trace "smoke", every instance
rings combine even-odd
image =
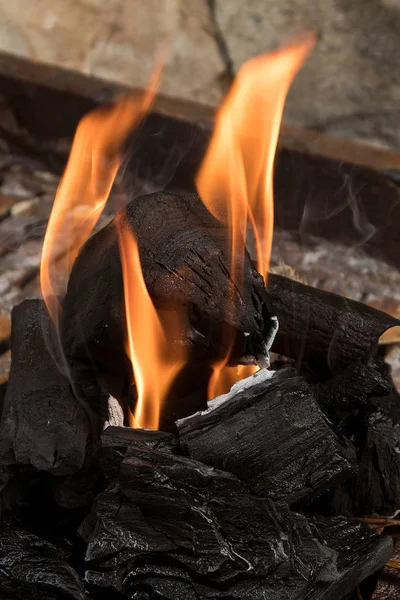
[[[368,183],[362,183],[356,186],[352,178],[352,172],[340,164],[338,168],[339,174],[342,180],[342,186],[321,198],[319,194],[317,201],[313,193],[309,192],[305,200],[302,214],[299,225],[298,232],[304,244],[308,236],[318,234],[318,230],[322,227],[325,234],[331,239],[336,236],[340,241],[352,246],[359,247],[364,245],[377,233],[378,229],[369,219],[363,200],[363,191]]]

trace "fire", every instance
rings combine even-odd
[[[292,80],[314,45],[314,38],[310,38],[271,54],[252,59],[244,65],[218,115],[214,134],[197,178],[198,191],[204,203],[213,214],[227,224],[230,229],[232,285],[239,287],[242,281],[243,264],[237,257],[244,256],[246,231],[248,224],[254,235],[259,273],[266,277],[271,251],[273,224],[273,165],[285,98]],[[108,198],[121,162],[122,145],[126,137],[151,107],[161,73],[161,61],[146,92],[122,98],[112,106],[96,110],[82,119],[77,129],[67,167],[57,192],[44,241],[40,274],[42,291],[49,313],[56,323],[61,309],[56,296],[63,294],[66,280],[77,254],[92,232]],[[125,215],[120,214],[116,220],[123,276],[127,333],[126,348],[132,363],[138,398],[132,425],[156,429],[159,422],[160,408],[174,379],[186,360],[180,344],[171,342],[180,338],[184,328],[181,316],[174,315],[162,325],[145,284],[137,242],[127,223]],[[209,389],[210,397],[257,369],[253,365],[226,369],[228,357],[215,366]],[[60,289],[57,261],[62,256],[66,265],[65,277]]]
[[[249,225],[254,238],[258,271],[266,278],[270,259],[273,234],[273,168],[285,99],[293,79],[315,44],[315,36],[308,36],[300,42],[290,45],[273,53],[260,56],[250,60],[241,68],[229,93],[218,113],[214,133],[196,180],[198,192],[208,209],[219,219],[227,224],[230,230],[232,275],[236,287],[242,284],[242,270],[234,258],[244,254],[245,236]],[[232,373],[227,377],[226,386],[223,382],[227,358],[216,366],[209,390],[209,396],[214,398],[216,389],[227,389],[232,382]]]
[[[153,101],[161,72],[161,64],[155,71],[148,91],[142,95],[133,94],[121,99],[112,106],[95,110],[84,117],[80,122],[77,129],[66,169],[57,191],[45,236],[42,254],[40,275],[42,295],[52,319],[56,322],[61,308],[56,295],[61,295],[66,290],[56,283],[60,280],[58,260],[64,254],[66,269],[63,279],[64,288],[72,265],[80,249],[89,237],[95,226],[106,203],[121,162],[120,153],[121,147],[127,135],[148,111]]]
[[[60,266],[59,257],[64,256],[63,264],[67,263],[66,279],[77,254],[90,235],[106,203],[121,162],[122,145],[128,134],[150,109],[161,73],[161,62],[154,74],[147,92],[139,96],[135,94],[122,98],[111,107],[101,108],[88,114],[79,123],[66,169],[58,189],[45,236],[40,272],[42,294],[53,321],[57,322],[60,309],[56,294],[64,292],[56,285],[60,278],[56,268]],[[124,283],[124,292],[128,333],[127,350],[132,363],[138,395],[138,401],[132,425],[157,429],[161,404],[170,384],[185,360],[179,350],[168,348],[165,335],[149,295],[143,278],[137,244],[132,234],[121,228],[119,217],[116,222],[118,232]]]
[[[126,317],[128,333],[128,351],[133,367],[138,398],[134,415],[131,423],[132,427],[142,427],[150,429],[158,429],[160,410],[162,404],[172,383],[185,361],[185,357],[180,345],[171,344],[171,339],[166,336],[150,297],[143,277],[137,243],[133,235],[128,228],[122,228],[118,219],[119,241],[123,275]],[[173,328],[177,331],[181,324],[172,322]]]

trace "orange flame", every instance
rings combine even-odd
[[[57,191],[45,236],[42,254],[40,275],[42,295],[52,319],[56,322],[60,309],[56,294],[63,294],[69,272],[80,249],[92,232],[106,203],[121,162],[120,155],[121,146],[128,134],[151,107],[162,70],[161,61],[154,73],[148,91],[142,95],[134,94],[122,98],[111,107],[97,109],[82,118],[76,132],[67,166]],[[66,255],[67,265],[62,284],[57,285],[61,277],[55,267],[57,260],[61,254]]]
[[[121,162],[121,147],[127,135],[150,109],[160,77],[162,65],[160,61],[147,92],[139,96],[135,94],[122,98],[111,107],[97,109],[83,118],[77,129],[66,170],[57,191],[44,242],[40,274],[42,294],[51,316],[55,322],[61,310],[55,293],[60,293],[59,286],[60,275],[54,267],[60,255],[65,257],[67,263],[65,281],[80,249],[90,235],[106,203]],[[161,404],[171,383],[185,360],[179,344],[167,345],[165,334],[144,282],[136,240],[128,229],[120,227],[121,215],[116,220],[123,273],[128,338],[127,351],[132,363],[138,395],[138,400],[132,425],[157,429]],[[180,332],[181,323],[175,323],[176,319],[172,314],[168,327]]]
[[[132,363],[137,391],[138,398],[131,426],[158,430],[160,411],[162,404],[172,383],[185,361],[185,357],[181,346],[172,344],[171,339],[166,336],[150,297],[143,277],[137,243],[132,233],[127,227],[122,228],[118,218],[117,224],[123,275],[125,304],[128,339],[127,350]],[[172,323],[173,329],[178,332],[182,323]]]
[[[196,180],[198,192],[210,212],[228,225],[230,231],[232,276],[236,286],[241,286],[243,263],[238,262],[238,257],[244,256],[244,241],[248,224],[254,236],[258,272],[266,278],[270,259],[273,234],[273,168],[285,98],[293,79],[314,46],[316,37],[310,35],[303,40],[272,53],[251,59],[241,68],[229,93],[218,113],[214,133]],[[209,396],[214,397],[216,388],[225,388],[218,379],[223,378],[227,359],[215,366],[215,372],[210,384]],[[229,375],[227,385],[232,381]]]

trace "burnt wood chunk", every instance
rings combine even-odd
[[[2,518],[0,522],[0,597],[4,600],[61,600],[84,600],[86,596],[81,582],[78,575],[51,543],[23,529],[11,518]]]
[[[390,559],[393,549],[393,543],[390,537],[380,536],[374,531],[363,523],[358,522],[341,517],[327,518],[318,516],[310,519],[309,524],[315,527],[316,533],[328,547],[337,552],[336,568],[340,578],[337,582],[319,581],[311,585],[306,600],[315,600],[320,597],[326,600],[338,600],[354,590],[360,582],[376,572]]]
[[[365,404],[358,409],[349,410],[348,415],[343,415],[340,424],[340,430],[347,436],[353,440],[357,450],[357,467],[356,474],[347,481],[337,485],[327,497],[322,498],[317,502],[315,510],[328,512],[328,514],[340,514],[359,517],[373,515],[392,515],[400,508],[400,395],[394,389],[385,397],[371,397]]]
[[[12,310],[12,335],[11,339],[12,357],[10,373],[0,426],[0,466],[29,465],[41,471],[62,477],[74,474],[82,469],[87,463],[89,459],[94,460],[102,426],[102,418],[95,412],[90,410],[78,400],[74,393],[69,379],[61,373],[55,361],[56,348],[53,325],[42,300],[26,300]]]
[[[352,445],[336,434],[315,399],[308,384],[292,369],[284,369],[276,372],[263,370],[235,385],[229,393],[209,402],[209,409],[177,422],[181,444],[190,457],[234,474],[247,484],[254,493],[277,500],[284,500],[290,504],[302,500],[308,500],[321,494],[342,479],[347,478],[355,466],[356,458]]]
[[[387,396],[393,388],[393,383],[390,378],[390,367],[381,356],[366,359],[361,359],[348,365],[346,369],[325,381],[318,382],[314,385],[313,390],[320,405],[334,423],[339,423],[351,410],[359,410],[367,404],[369,398]]]
[[[85,535],[88,542],[85,579],[86,588],[96,597],[103,597],[118,592],[125,598],[136,597],[197,600],[202,599],[263,600],[302,599],[322,600],[337,598],[355,586],[360,580],[385,564],[392,550],[391,540],[381,538],[364,525],[341,518],[309,521],[304,517],[290,511],[284,503],[277,506],[270,500],[253,496],[234,476],[189,459],[158,451],[131,447],[129,456],[122,461],[119,477],[95,501],[91,515],[86,521]]]
[[[380,336],[391,327],[400,325],[400,321],[392,316],[363,304],[332,293],[320,290],[280,275],[270,274],[268,278],[266,300],[269,314],[274,315],[278,318],[279,328],[272,347],[273,351],[296,360],[310,363],[315,371],[326,376],[340,372],[351,363],[368,355],[377,344]]]
[[[125,457],[129,455],[131,449],[135,450],[142,448],[174,453],[178,451],[178,440],[171,434],[158,431],[139,429],[134,429],[127,427],[107,427],[104,431],[101,440],[101,456],[103,472],[107,482],[110,482],[118,477],[121,462]]]
[[[305,518],[292,513],[283,506],[278,510],[270,500],[252,497],[234,476],[213,469],[195,461],[151,450],[138,449],[122,461],[119,479],[95,500],[92,517],[94,524],[87,549],[85,582],[89,591],[106,593],[119,592],[125,597],[158,597],[168,599],[228,598],[245,600],[249,599],[301,598],[310,579],[337,579],[335,567],[336,554],[315,540]]]
[[[232,284],[229,230],[211,215],[196,194],[155,193],[132,200],[121,215],[119,221],[122,231],[133,232],[138,242],[142,269],[147,288],[167,331],[172,313],[176,311],[186,319],[182,339],[175,342],[186,346],[189,361],[212,362],[228,353],[232,339],[231,360],[233,364],[255,362],[266,364],[268,360],[268,350],[277,321],[270,320],[265,303],[263,280],[254,268],[246,251],[244,257],[244,283],[242,291]],[[116,221],[114,220],[86,242],[74,263],[63,305],[61,328],[63,346],[72,370],[84,368],[88,365],[96,370],[98,378],[109,393],[120,400],[129,398],[131,393],[132,369],[125,352],[126,326],[123,285]],[[236,262],[243,261],[243,255],[235,257]]]

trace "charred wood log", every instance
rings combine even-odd
[[[207,464],[233,473],[249,486],[254,493],[277,500],[285,500],[288,504],[318,496],[332,487],[335,483],[348,477],[355,465],[356,459],[353,447],[344,438],[337,436],[315,399],[308,384],[291,369],[284,369],[276,372],[263,370],[251,377],[236,384],[229,393],[210,402],[208,410],[179,421],[178,426],[181,445],[191,458],[202,461]]]
[[[267,362],[268,348],[275,324],[269,317],[265,306],[263,280],[253,267],[246,252],[244,259],[244,283],[242,291],[232,285],[231,275],[230,246],[228,230],[208,212],[196,194],[176,194],[158,193],[138,198],[128,204],[120,223],[123,230],[133,231],[138,242],[144,279],[150,294],[163,322],[167,326],[171,311],[178,311],[187,318],[187,332],[179,342],[187,346],[189,362],[200,362],[209,364],[228,353],[232,337],[234,342],[231,354],[232,363]],[[116,225],[114,220],[90,239],[83,247],[73,266],[63,307],[61,329],[63,345],[73,373],[86,366],[96,370],[98,378],[113,396],[124,402],[131,397],[132,368],[123,348],[126,333],[123,285]],[[234,257],[238,262],[244,257]]]
[[[374,351],[379,338],[387,329],[400,324],[399,320],[385,313],[372,308],[366,305],[332,293],[323,291],[279,275],[270,274],[268,278],[266,301],[269,314],[276,315],[279,323],[279,329],[272,347],[272,351],[296,360],[299,365],[303,361],[310,364],[316,373],[327,378],[331,375],[342,371],[351,363],[364,358]]]
[[[66,600],[84,600],[85,596],[83,586],[76,572],[62,557],[61,553],[51,544],[45,540],[22,529],[10,518],[0,520],[0,593],[2,600],[34,600],[40,598],[40,600],[58,600],[62,598]]]
[[[43,302],[39,300],[26,300],[12,310],[12,360],[9,380],[0,425],[0,464],[3,468],[27,465],[56,476],[57,494],[69,505],[67,498],[70,494],[67,490],[71,485],[71,477],[81,478],[80,491],[75,496],[75,502],[89,501],[88,488],[93,485],[97,470],[95,466],[99,449],[99,440],[105,416],[98,413],[104,398],[100,397],[96,404],[97,412],[76,398],[69,379],[58,369],[59,358],[49,352],[56,352],[55,332]]]
[[[119,481],[114,483],[96,500],[90,522],[91,527],[87,528],[88,544],[85,583],[91,593],[98,599],[119,591],[122,597],[160,597],[172,600],[180,596],[190,599],[227,598],[246,600],[291,598],[297,600],[310,596],[313,600],[331,598],[340,591],[345,593],[366,574],[382,566],[391,554],[391,541],[380,538],[365,526],[338,519],[310,525],[303,516],[290,512],[283,504],[278,508],[269,500],[252,496],[234,476],[208,467],[196,461],[152,450],[138,448],[122,461]],[[336,547],[334,551],[329,546],[328,537]]]

